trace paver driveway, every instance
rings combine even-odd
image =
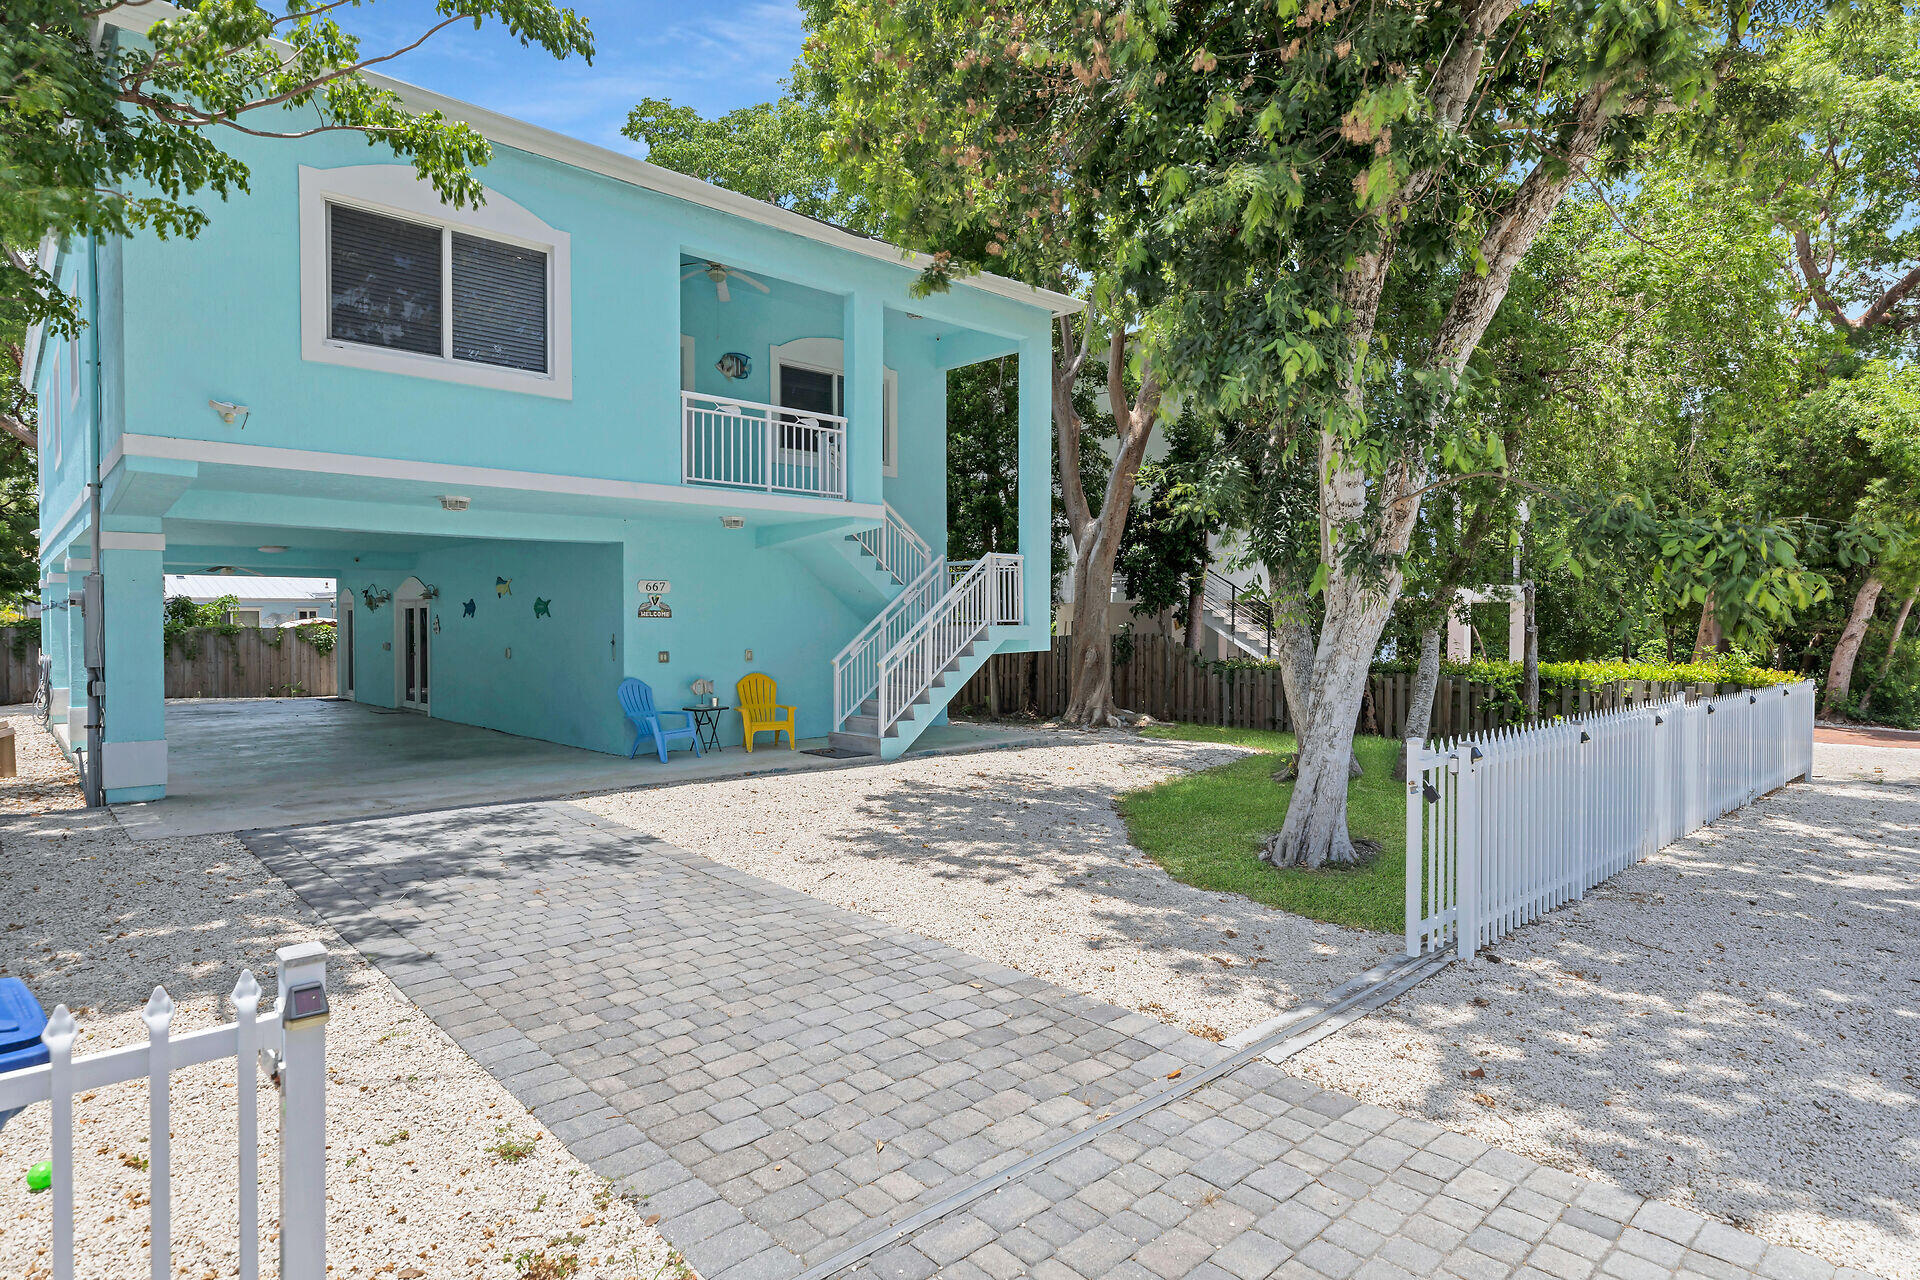
[[[560,803],[503,806],[258,835],[247,843],[598,1172],[647,1197],[665,1235],[708,1280],[796,1276],[922,1210],[1227,1056],[1224,1048],[698,857]],[[1665,1205],[1651,1204],[1299,1081],[1257,1061],[1060,1157],[874,1254],[857,1271],[872,1276],[1196,1277],[1501,1276],[1833,1276],[1832,1267]]]

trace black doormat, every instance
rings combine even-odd
[[[807,754],[832,759],[842,759],[855,758],[867,755],[868,753],[833,747],[807,749],[803,754]]]

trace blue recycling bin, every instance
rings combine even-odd
[[[49,1060],[48,1050],[40,1038],[48,1020],[39,1002],[19,978],[3,977],[0,981],[0,1074],[43,1064]],[[0,1128],[18,1112],[19,1108],[0,1110]]]

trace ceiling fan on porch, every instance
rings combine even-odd
[[[683,266],[691,263],[691,269],[685,271],[681,277],[683,283],[696,275],[704,275],[715,284],[717,300],[723,304],[731,300],[728,284],[729,277],[766,293],[770,293],[769,286],[755,278],[717,261],[690,259],[683,259]]]

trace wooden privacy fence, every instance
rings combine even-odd
[[[1158,719],[1282,731],[1290,727],[1279,672],[1273,668],[1234,668],[1201,660],[1176,640],[1159,636],[1134,637],[1124,659],[1114,662],[1115,701],[1120,706]],[[1050,653],[994,655],[963,687],[953,704],[957,710],[1003,714],[1030,713],[1049,719],[1065,712],[1070,691],[1068,637],[1056,637]],[[1443,675],[1436,692],[1430,736],[1443,737],[1482,731],[1523,721],[1523,709],[1511,692]],[[1618,680],[1597,686],[1585,682],[1542,690],[1542,716],[1571,716],[1684,696],[1710,696],[1722,686]],[[1407,672],[1373,672],[1357,726],[1365,733],[1398,738],[1405,736],[1414,676]]]
[[[150,1084],[148,1145],[150,1274],[160,1280],[175,1274],[171,1245],[170,1085],[172,1072],[198,1064],[227,1060],[233,1066],[238,1138],[234,1204],[239,1280],[257,1280],[259,1273],[257,1066],[265,1058],[279,1084],[279,1207],[277,1229],[280,1280],[325,1280],[325,1185],[325,1023],[327,1019],[325,949],[309,941],[278,951],[278,1001],[266,1012],[259,1011],[262,991],[250,971],[243,971],[231,995],[236,1022],[177,1035],[171,1032],[173,1005],[163,988],[156,987],[143,1012],[148,1041],[80,1058],[73,1055],[79,1027],[65,1005],[57,1006],[42,1036],[48,1062],[0,1074],[0,1111],[11,1112],[43,1101],[51,1106],[51,1242],[44,1254],[54,1280],[74,1280],[75,1173],[75,1103],[88,1101],[102,1087],[142,1079]],[[212,1170],[194,1169],[186,1175],[203,1186],[216,1176]]]
[[[163,688],[167,698],[327,697],[336,694],[335,654],[323,653],[288,629],[241,628],[231,635],[217,629],[191,629],[166,651]],[[39,651],[30,639],[15,651],[13,628],[0,630],[0,704],[33,702]],[[55,613],[54,622],[64,623],[65,613]]]
[[[1409,956],[1452,949],[1463,959],[1673,842],[1811,770],[1815,686],[1802,682],[1687,702],[1681,698],[1612,709],[1526,728],[1506,728],[1440,741],[1431,749],[1408,740],[1406,943]]]

